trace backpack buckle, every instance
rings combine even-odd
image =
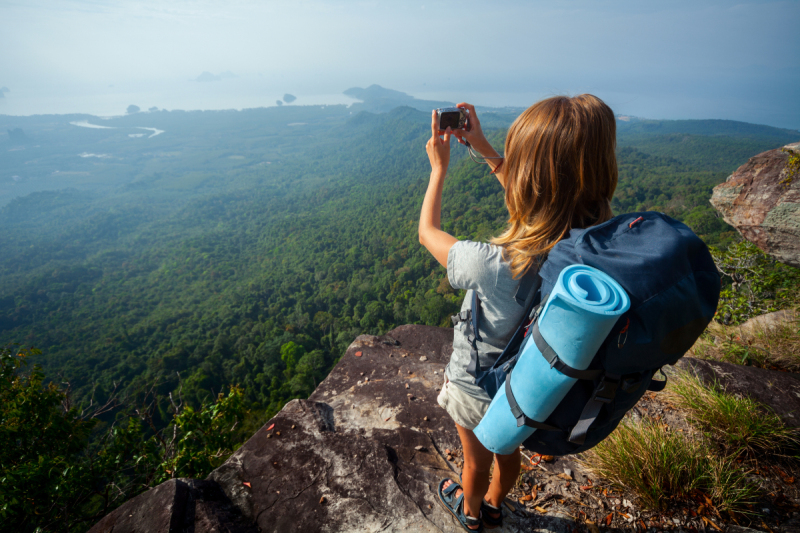
[[[470,310],[464,310],[455,315],[450,316],[452,322],[454,326],[457,326],[460,322],[464,322],[469,320],[470,316]]]
[[[635,392],[640,386],[642,382],[642,378],[640,374],[638,377],[630,377],[622,381],[621,387],[624,392],[629,394]]]
[[[621,376],[614,374],[606,374],[595,389],[592,399],[592,401],[596,401],[605,404],[611,403],[614,400],[616,393],[621,381]]]

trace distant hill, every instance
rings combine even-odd
[[[618,117],[617,128],[619,132],[631,135],[639,133],[651,135],[656,134],[671,134],[678,133],[694,135],[706,135],[717,136],[722,135],[730,137],[772,137],[777,139],[794,138],[800,139],[800,131],[772,127],[768,126],[728,120],[659,120],[641,119],[633,117]]]
[[[420,100],[406,93],[394,90],[384,88],[375,84],[365,88],[354,87],[344,91],[343,94],[362,101],[351,106],[355,110],[362,111],[379,112],[377,113],[387,112],[397,107],[406,106],[422,111],[430,112],[431,109],[442,107],[455,106],[454,102],[424,100]]]

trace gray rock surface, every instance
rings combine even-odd
[[[255,521],[261,531],[309,531],[454,532],[462,530],[436,500],[435,491],[440,479],[459,476],[452,462],[447,461],[445,450],[460,448],[455,426],[436,400],[443,378],[444,367],[452,349],[452,330],[425,326],[400,326],[385,337],[359,336],[331,373],[307,400],[295,400],[286,405],[283,410],[208,478],[217,482],[243,514]],[[558,517],[541,517],[524,512],[511,516],[505,531],[567,531],[573,521]],[[252,488],[242,486],[248,480]]]
[[[776,149],[756,155],[738,169],[723,183],[714,188],[711,203],[722,215],[725,221],[737,229],[741,235],[778,260],[789,265],[800,267],[800,176],[787,182],[787,162],[790,154],[780,149]],[[800,143],[785,146],[785,148],[800,152]]]

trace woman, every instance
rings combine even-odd
[[[537,268],[551,248],[574,228],[586,228],[612,218],[610,203],[616,186],[618,173],[615,154],[616,124],[612,110],[596,96],[581,95],[576,97],[553,97],[534,104],[515,120],[506,137],[504,158],[500,157],[483,134],[474,106],[464,103],[457,105],[470,113],[467,129],[439,132],[436,111],[432,118],[432,136],[426,146],[432,170],[419,222],[419,240],[447,270],[449,283],[455,288],[477,291],[482,309],[478,349],[480,367],[491,366],[510,338],[525,309],[513,300],[521,276],[532,268]],[[444,507],[456,517],[468,532],[502,526],[502,502],[515,483],[520,469],[520,450],[510,455],[494,454],[482,446],[473,433],[492,400],[467,371],[470,355],[465,322],[456,325],[453,351],[438,400],[455,422],[464,453],[461,486],[452,480],[442,480],[437,494]],[[441,195],[449,161],[451,135],[481,154],[504,189],[509,218],[507,230],[489,244],[458,240],[440,229]],[[469,309],[472,294],[468,292],[461,309]],[[489,471],[494,459],[494,474],[490,482]]]

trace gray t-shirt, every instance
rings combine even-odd
[[[527,307],[539,286],[531,288],[525,308],[514,300],[520,281],[513,279],[509,264],[503,257],[502,248],[491,244],[469,241],[459,241],[450,248],[447,263],[448,281],[453,288],[468,290],[461,307],[462,311],[471,308],[472,292],[476,290],[481,301],[481,316],[479,330],[482,340],[477,343],[480,367],[488,367],[494,363],[513,334]],[[447,378],[467,394],[480,399],[486,399],[486,393],[466,371],[470,358],[470,345],[467,339],[466,322],[460,322],[455,328],[452,356],[445,371]]]

